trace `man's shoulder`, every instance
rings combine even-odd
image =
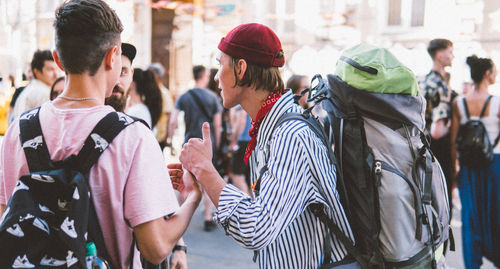
[[[285,121],[278,126],[275,126],[275,131],[274,129],[273,137],[279,137],[286,140],[296,140],[307,141],[303,138],[317,136],[306,121],[307,120],[295,119]],[[301,112],[295,111],[287,111],[284,115],[291,113],[301,114]],[[278,124],[280,123],[275,123]]]
[[[421,82],[422,85],[426,88],[441,88],[446,87],[442,78],[437,72],[433,71],[431,71],[425,76]]]

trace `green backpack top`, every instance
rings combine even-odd
[[[344,51],[336,64],[335,74],[352,87],[370,92],[396,94],[406,94],[414,96],[418,95],[418,85],[414,73],[408,68],[398,61],[395,56],[386,49],[380,48],[365,44],[360,44]]]

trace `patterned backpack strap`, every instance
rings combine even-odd
[[[79,169],[78,170],[84,174],[88,173],[91,167],[96,163],[102,152],[111,144],[113,140],[124,128],[137,121],[140,121],[147,126],[149,125],[143,121],[120,112],[111,112],[99,121],[86,139],[82,148],[77,157]]]
[[[38,107],[22,114],[19,119],[20,131],[20,138],[30,172],[36,172],[51,169],[52,163],[45,139],[44,139],[39,119],[39,115],[40,107]]]

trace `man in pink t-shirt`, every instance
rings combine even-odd
[[[90,169],[89,182],[97,215],[100,222],[107,251],[111,259],[111,263],[114,268],[141,268],[138,251],[131,252],[134,233],[140,254],[151,262],[158,264],[166,258],[183,234],[201,198],[201,193],[196,183],[181,207],[178,205],[161,151],[151,131],[142,123],[134,123],[123,130],[102,154],[97,163]],[[114,109],[104,105],[104,99],[110,95],[119,78],[122,66],[121,57],[120,34],[123,28],[119,19],[113,10],[101,0],[72,0],[61,5],[56,12],[55,26],[56,49],[53,53],[54,58],[59,67],[66,72],[66,85],[59,98],[42,106],[40,112],[40,123],[52,160],[57,161],[80,151],[86,138],[99,120]],[[19,123],[16,119],[4,137],[0,154],[0,204],[2,213],[19,177],[29,172],[19,136]],[[188,172],[184,179],[193,182]],[[165,220],[164,216],[174,214]],[[134,264],[130,265],[133,255]]]

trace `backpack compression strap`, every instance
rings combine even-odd
[[[22,114],[19,119],[20,131],[20,138],[30,172],[36,172],[51,169],[52,164],[49,152],[44,138],[42,132],[39,119],[39,115],[40,107],[37,107]]]

